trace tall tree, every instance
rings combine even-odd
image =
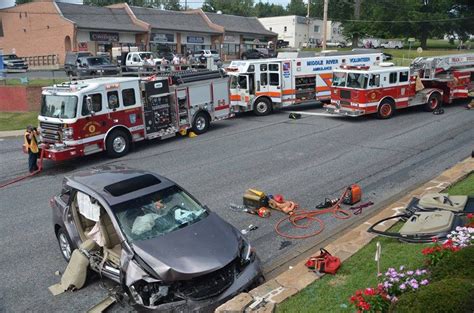
[[[224,14],[228,14],[244,16],[251,16],[253,12],[254,6],[253,0],[231,0],[233,1],[225,0],[205,0],[202,6],[202,10],[208,12],[216,12],[220,11]]]
[[[271,4],[267,2],[263,2],[259,1],[261,2],[256,3],[253,10],[253,14],[252,15],[259,17],[265,17],[282,16],[287,14],[287,12],[285,8],[281,5],[275,4]]]
[[[180,1],[178,0],[161,0],[161,4],[164,10],[171,10],[178,11],[183,9],[184,8],[180,5]]]
[[[287,6],[287,13],[290,15],[306,16],[307,14],[307,6],[304,2],[303,0],[291,0],[289,4]]]
[[[15,0],[15,4],[18,5],[31,2],[34,0]]]

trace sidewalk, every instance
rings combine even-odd
[[[440,192],[468,175],[474,171],[474,158],[468,158],[445,171],[440,175],[404,196],[358,226],[349,229],[341,236],[324,248],[340,258],[342,262],[346,260],[370,242],[376,235],[368,233],[367,230],[372,224],[384,218],[399,214],[408,204],[413,197],[419,197],[428,192],[432,193]],[[302,290],[320,277],[311,272],[305,267],[304,262],[300,262],[282,274],[247,293],[242,293],[217,308],[215,312],[273,312],[276,306]],[[397,222],[393,220],[380,225],[378,229],[385,231]]]
[[[0,138],[11,137],[18,137],[23,135],[25,131],[26,130],[15,130],[11,131],[0,131]]]

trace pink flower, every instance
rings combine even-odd
[[[405,284],[401,284],[399,287],[400,290],[405,290],[406,289],[406,285]]]
[[[422,285],[426,285],[430,282],[426,279],[423,280],[419,283]]]

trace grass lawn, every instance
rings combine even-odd
[[[404,265],[406,269],[415,269],[423,266],[424,257],[421,252],[422,249],[431,244],[416,244],[402,243],[394,239],[378,237],[373,239],[370,243],[354,255],[344,262],[342,266],[336,275],[326,275],[309,286],[277,307],[277,312],[354,312],[354,309],[350,306],[349,299],[358,289],[377,286],[377,273],[376,264],[374,257],[376,249],[376,242],[380,242],[382,247],[381,270],[383,273],[390,267],[398,268],[399,266]],[[451,194],[474,194],[474,172],[464,180],[456,184],[447,190]],[[396,224],[391,230],[396,230],[400,228],[402,224]]]
[[[26,128],[26,126],[30,124],[34,126],[38,125],[37,116],[38,118],[38,112],[0,112],[0,131],[20,130]]]

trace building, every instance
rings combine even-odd
[[[311,42],[321,41],[323,36],[323,22],[322,20],[293,15],[288,16],[279,16],[275,17],[259,18],[259,20],[267,30],[277,33],[280,40],[288,41],[290,47],[297,48],[303,47],[308,41]],[[341,23],[328,21],[327,24],[327,36],[326,40],[329,42],[338,42],[345,41],[342,35],[342,30],[340,24]]]
[[[21,57],[55,56],[62,65],[67,51],[90,51],[95,54],[111,54],[112,47],[129,46],[137,46],[144,50],[158,51],[165,48],[177,53],[184,54],[188,51],[194,51],[213,48],[219,51],[224,59],[238,59],[243,51],[276,40],[277,34],[268,30],[255,18],[205,13],[201,9],[185,11],[170,11],[130,6],[125,3],[117,4],[106,7],[100,7],[63,3],[52,0],[35,0],[32,2],[0,10],[0,48],[6,53],[15,53]]]

